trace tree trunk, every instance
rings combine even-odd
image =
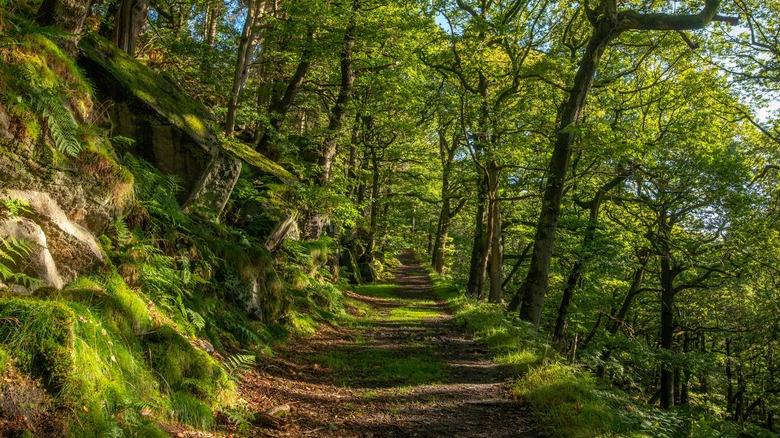
[[[225,137],[232,137],[236,121],[235,118],[239,96],[245,84],[249,74],[250,62],[256,46],[257,32],[256,28],[257,22],[263,15],[265,11],[265,0],[248,0],[247,16],[242,29],[242,32],[237,51],[233,82],[230,96],[228,100],[226,117],[225,122]]]
[[[366,253],[369,258],[373,260],[373,254],[375,249],[375,245],[377,230],[378,202],[380,187],[379,162],[375,148],[371,148],[372,184],[370,207],[370,226]]]
[[[36,21],[42,25],[54,27],[74,37],[64,38],[59,41],[60,45],[70,54],[75,56],[77,53],[76,45],[84,22],[88,14],[93,0],[43,0],[37,12]]]
[[[528,243],[525,247],[521,255],[518,256],[514,266],[512,268],[509,273],[503,281],[501,286],[503,290],[511,280],[522,264],[527,258],[528,254],[530,251],[532,243]]]
[[[557,138],[548,169],[548,177],[543,197],[543,204],[537,224],[530,267],[522,286],[523,299],[520,310],[520,317],[535,324],[539,323],[547,289],[549,270],[559,217],[564,185],[575,136],[573,129],[579,124],[586,105],[587,98],[603,54],[611,40],[618,35],[612,22],[602,19],[594,29],[575,76],[573,85],[567,102],[563,109],[558,127]]]
[[[490,255],[489,276],[490,284],[488,298],[489,302],[494,303],[501,303],[502,299],[502,256],[501,233],[500,205],[498,200],[499,188],[499,170],[496,161],[492,159],[487,165],[488,173],[489,191],[488,195],[489,201],[488,223],[490,240]]]
[[[721,0],[705,0],[703,9],[697,14],[676,15],[651,13],[645,14],[630,10],[617,12],[617,0],[603,0],[592,10],[585,4],[585,12],[594,27],[574,79],[568,99],[561,111],[556,140],[548,169],[548,175],[534,241],[534,247],[530,267],[521,289],[523,296],[520,317],[535,324],[539,323],[549,280],[548,276],[558,224],[565,181],[575,135],[575,128],[579,125],[587,102],[587,98],[603,54],[611,41],[625,31],[676,30],[702,29],[715,19],[736,24],[736,19],[716,16]]]
[[[598,224],[598,219],[601,206],[607,193],[620,184],[633,172],[634,166],[621,173],[598,189],[596,195],[587,204],[589,211],[589,217],[580,248],[580,252],[574,265],[568,277],[559,308],[554,333],[554,340],[561,341],[564,336],[567,324],[568,309],[573,298],[575,290],[581,286],[583,277],[583,267],[590,258]]]
[[[485,276],[484,254],[487,250],[485,218],[485,206],[487,199],[487,177],[482,177],[477,189],[477,209],[475,217],[475,231],[470,262],[469,277],[467,285],[467,291],[470,296],[477,298],[481,298]]]
[[[356,76],[353,66],[353,51],[356,40],[356,5],[353,5],[353,9],[348,26],[344,34],[342,50],[340,55],[341,83],[337,99],[330,115],[326,136],[321,145],[318,163],[321,169],[316,183],[323,188],[330,182],[333,163],[336,153],[338,140],[342,131],[348,108],[352,98],[354,83]],[[326,214],[321,211],[314,211],[309,214],[309,219],[304,232],[306,239],[315,239],[319,238],[327,218]]]
[[[143,30],[147,17],[149,6],[148,0],[121,0],[113,5],[112,11],[114,26],[111,35],[111,40],[122,50],[131,56],[135,56],[136,43],[138,38]]]
[[[674,323],[674,300],[675,292],[673,284],[675,276],[668,240],[669,226],[666,212],[662,211],[659,218],[658,243],[660,249],[661,281],[661,321],[660,346],[662,350],[672,351]],[[674,369],[668,361],[662,361],[661,366],[660,395],[660,408],[669,409],[674,405]]]
[[[313,55],[312,45],[316,34],[311,30],[307,36],[308,46],[302,51],[300,60],[293,75],[290,79],[283,93],[272,92],[270,98],[270,103],[268,107],[269,126],[263,128],[262,133],[257,143],[257,149],[268,156],[273,157],[276,155],[272,150],[271,144],[278,134],[286,116],[293,104],[298,93],[303,86],[306,77],[310,69]]]
[[[452,206],[453,194],[450,187],[450,176],[457,146],[457,135],[453,138],[451,143],[448,143],[445,134],[445,130],[446,126],[440,126],[439,133],[439,146],[440,158],[442,166],[442,182],[441,193],[442,205],[437,226],[437,230],[435,243],[433,247],[432,262],[432,266],[437,273],[442,275],[445,263],[445,252],[448,233],[452,220],[462,208],[465,203],[465,198],[461,198],[458,206],[453,211]]]
[[[212,48],[214,47],[217,32],[217,28],[220,20],[223,3],[223,0],[211,0],[207,7],[207,18],[204,25],[204,39],[207,45]]]
[[[450,209],[450,200],[448,196],[442,199],[442,205],[439,218],[436,235],[433,247],[432,262],[432,266],[437,273],[441,275],[445,264],[444,254],[449,227],[450,219],[449,215]]]

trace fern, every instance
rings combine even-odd
[[[55,147],[61,152],[73,156],[77,155],[83,148],[78,137],[78,126],[73,116],[63,103],[60,94],[55,90],[49,89],[33,88],[29,94],[34,110],[39,111],[48,124],[49,132],[55,144]]]
[[[191,309],[187,308],[186,311],[189,320],[198,332],[206,327],[206,322],[204,318],[197,312]]]
[[[132,238],[132,234],[126,224],[122,217],[118,217],[113,224],[114,229],[116,233],[117,241],[120,245],[125,245],[131,242]]]
[[[237,377],[241,373],[255,366],[256,357],[253,355],[234,354],[227,357],[222,366],[226,373],[233,378]]]
[[[9,199],[0,201],[7,211],[7,214],[11,217],[17,217],[25,213],[32,213],[29,203],[25,200],[16,198]]]
[[[37,246],[35,242],[25,239],[18,239],[10,236],[0,240],[0,279],[4,282],[9,282],[22,285],[28,288],[32,288],[40,286],[43,282],[20,272],[15,272],[8,266],[3,261],[14,264],[30,255]]]
[[[249,432],[250,426],[250,420],[254,414],[248,409],[244,406],[236,406],[224,411],[225,415],[230,422],[237,427],[240,433],[245,435]]]

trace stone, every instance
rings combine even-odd
[[[92,233],[86,228],[71,220],[56,201],[47,192],[33,191],[7,190],[0,193],[0,199],[24,199],[29,205],[30,213],[20,218],[10,218],[1,223],[3,236],[23,237],[39,244],[44,250],[36,255],[37,258],[35,272],[27,275],[40,279],[50,286],[61,289],[64,284],[76,278],[78,274],[105,260],[105,256]]]
[[[59,274],[56,264],[49,249],[46,235],[41,227],[30,219],[16,217],[0,222],[0,238],[5,239],[11,238],[19,240],[23,239],[35,243],[35,248],[30,255],[14,267],[29,276],[41,280],[45,285],[59,289],[63,287],[65,282]],[[9,289],[19,292],[28,292],[23,286],[13,285]]]
[[[129,152],[151,163],[165,174],[174,175],[180,177],[183,190],[177,197],[181,205],[209,191],[207,187],[218,177],[207,175],[213,171],[221,172],[232,166],[224,166],[225,162],[220,153],[219,141],[211,123],[209,110],[174,83],[128,55],[103,38],[93,35],[82,40],[80,44],[81,54],[78,61],[94,84],[100,100],[107,103],[108,115],[112,122],[112,136],[120,136],[132,139],[134,144],[123,146],[121,152]]]
[[[191,194],[185,205],[186,211],[198,213],[209,219],[216,220],[224,208],[241,173],[242,163],[238,159],[221,152],[211,163],[209,169],[202,173],[202,178],[196,185],[196,189]]]
[[[10,121],[4,107],[0,104],[0,140],[8,141],[12,141],[15,137],[10,130]]]

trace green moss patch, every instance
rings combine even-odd
[[[74,371],[75,362],[73,352],[75,341],[74,327],[76,322],[76,315],[71,309],[60,303],[48,302],[19,298],[8,298],[0,301],[0,342],[8,351],[13,351],[20,370],[25,371],[36,378],[40,378],[49,392],[56,393],[63,389]]]
[[[354,292],[361,295],[377,298],[388,299],[398,299],[398,297],[392,292],[398,288],[398,285],[393,283],[377,283],[373,284],[368,284],[359,286],[354,288]]]
[[[283,182],[288,183],[294,183],[298,179],[288,171],[276,163],[250,147],[246,144],[236,139],[226,139],[221,142],[222,149],[232,156],[241,160],[251,166],[256,168],[262,172],[276,177]]]

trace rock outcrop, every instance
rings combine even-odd
[[[171,81],[131,57],[108,41],[95,35],[82,40],[80,44],[81,54],[79,62],[95,85],[99,96],[112,122],[112,136],[132,139],[121,152],[130,152],[152,163],[164,173],[180,177],[183,190],[177,198],[183,206],[195,205],[198,213],[217,218],[224,207],[240,174],[241,163],[222,149],[212,127],[208,109]]]

